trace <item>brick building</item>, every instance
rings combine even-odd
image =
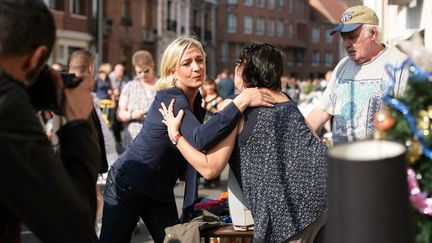
[[[107,62],[112,64],[121,63],[125,64],[128,73],[134,75],[131,61],[132,53],[143,48],[153,54],[157,67],[160,62],[161,56],[167,45],[179,35],[195,36],[202,42],[207,55],[207,74],[214,78],[223,68],[233,69],[235,60],[244,44],[250,41],[258,41],[267,42],[279,47],[285,54],[285,74],[301,78],[317,77],[334,68],[339,59],[338,38],[328,37],[328,32],[346,7],[336,8],[331,4],[343,2],[340,0],[330,0],[326,1],[312,0],[147,0],[44,0],[51,9],[57,24],[57,40],[51,61],[66,63],[71,52],[79,48],[86,48],[96,55],[96,64]]]
[[[91,1],[81,0],[43,0],[52,11],[57,29],[56,33],[57,37],[53,52],[50,58],[50,63],[59,62],[67,65],[70,54],[77,49],[90,49],[93,39],[90,29],[91,17],[92,10]]]
[[[221,69],[225,68],[234,69],[234,61],[238,56],[242,47],[246,42],[255,41],[268,42],[280,48],[285,54],[285,74],[301,78],[305,78],[322,76],[326,71],[333,69],[338,60],[338,39],[327,37],[329,30],[334,27],[334,23],[310,5],[308,1],[300,0],[220,0],[218,8],[218,38],[219,48],[217,52],[217,66]]]

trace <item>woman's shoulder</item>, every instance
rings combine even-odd
[[[160,102],[164,102],[169,104],[169,102],[173,99],[175,99],[176,103],[176,105],[180,105],[184,103],[188,104],[187,103],[187,100],[185,96],[182,91],[175,87],[167,89],[157,91],[156,93],[155,100],[157,100]]]

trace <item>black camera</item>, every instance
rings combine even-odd
[[[41,110],[52,111],[58,115],[64,115],[64,95],[63,90],[66,88],[75,88],[82,82],[81,78],[77,77],[73,74],[62,72],[60,74],[63,81],[63,86],[60,92],[58,92],[52,75],[49,67],[45,65],[42,70],[40,74],[34,84],[27,89],[30,95],[33,106],[36,110]]]

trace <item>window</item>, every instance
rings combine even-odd
[[[332,52],[327,51],[325,54],[324,58],[324,62],[326,63],[324,63],[326,67],[332,67],[333,63],[333,57]]]
[[[289,12],[293,12],[294,8],[294,4],[293,1],[295,0],[288,0],[288,10]]]
[[[299,14],[304,14],[305,10],[305,3],[302,1],[298,1],[298,10]]]
[[[291,38],[293,37],[294,33],[294,27],[293,23],[289,22],[291,23],[288,23],[288,37]]]
[[[286,53],[287,55],[287,65],[291,67],[292,66],[294,66],[295,57],[294,54],[294,50],[290,49],[288,49]]]
[[[267,23],[267,35],[269,36],[273,36],[275,31],[275,21],[273,19],[269,19]]]
[[[49,8],[60,11],[64,11],[64,0],[44,0],[45,3]]]
[[[228,25],[227,32],[230,33],[236,33],[237,29],[237,16],[234,14],[230,13],[229,15],[228,13]]]
[[[259,35],[264,35],[265,21],[266,20],[262,17],[258,17],[257,19],[256,28],[256,34]]]
[[[304,62],[304,51],[300,49],[295,49],[294,54],[294,59],[295,65],[299,67],[303,66]]]
[[[228,4],[237,4],[237,0],[228,0]]]
[[[329,30],[326,30],[325,37],[325,43],[332,43],[333,41],[333,36],[331,35],[330,34],[331,29],[327,29]]]
[[[228,43],[224,43],[222,47],[222,56],[223,62],[226,62],[224,63],[228,62]]]
[[[284,22],[283,20],[279,20],[277,23],[276,34],[279,37],[283,37],[284,33]]]
[[[320,39],[320,31],[319,27],[312,27],[312,43],[319,43]]]
[[[319,66],[320,56],[318,51],[314,51],[312,52],[311,61],[311,66],[316,67],[318,67]]]
[[[245,15],[244,18],[244,34],[252,34],[253,30],[253,20],[251,16],[247,15]]]
[[[186,12],[187,7],[185,5],[181,5],[180,16],[180,18],[179,18],[181,22],[180,25],[180,32],[181,34],[185,34],[186,30],[186,25],[188,18],[187,19],[188,15],[187,17]]]
[[[281,10],[282,9],[284,8],[284,4],[285,0],[278,0],[278,6]]]
[[[121,3],[121,18],[130,18],[130,1],[128,0],[123,0]]]
[[[244,5],[247,6],[252,6],[253,4],[253,0],[244,0]]]
[[[236,43],[235,46],[235,52],[234,56],[235,54],[234,58],[236,58],[240,57],[241,52],[243,47],[242,44],[238,43]]]
[[[296,27],[297,35],[297,39],[299,40],[306,41],[307,33],[307,26],[308,25],[304,24],[299,23],[298,25],[297,23],[297,29]]]
[[[65,46],[63,45],[58,45],[57,50],[57,59],[64,60],[65,58]]]
[[[275,2],[274,1],[276,0],[268,0],[268,9],[274,9],[275,7]]]
[[[84,0],[71,0],[70,3],[70,12],[74,14],[81,15],[86,15],[86,1]]]
[[[263,8],[264,6],[264,0],[257,0],[257,6]]]

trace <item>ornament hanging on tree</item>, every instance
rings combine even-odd
[[[406,156],[407,161],[410,165],[414,165],[418,159],[419,159],[422,154],[422,150],[421,146],[418,141],[417,141],[414,139],[408,139],[405,143],[407,149]]]
[[[386,131],[390,129],[395,123],[395,121],[391,114],[390,110],[388,108],[384,107],[383,106],[380,111],[375,114],[374,120],[374,124],[377,130],[382,131]]]

